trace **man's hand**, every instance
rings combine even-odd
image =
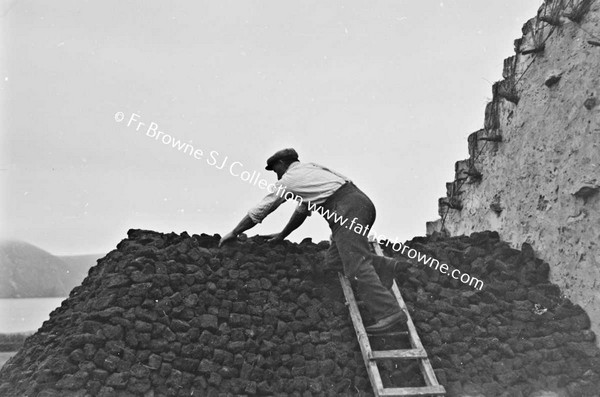
[[[237,238],[237,234],[230,232],[221,238],[221,239],[218,246],[220,247],[225,243],[231,240],[233,240]]]
[[[247,215],[246,214],[242,220],[239,223],[231,232],[222,237],[220,241],[218,246],[220,247],[228,241],[236,239],[238,235],[251,228],[255,226],[255,222]]]
[[[280,233],[277,233],[273,234],[264,236],[267,240],[267,242],[271,243],[275,243],[283,241],[284,239],[283,235]]]

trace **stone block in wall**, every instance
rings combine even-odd
[[[460,196],[463,192],[461,189],[464,184],[464,180],[462,181],[458,181],[454,180],[456,181],[446,183],[446,191],[447,197],[456,197]]]
[[[438,199],[438,215],[442,218],[444,218],[449,209],[447,205],[445,205],[445,203],[447,199],[447,197],[442,197]]]
[[[554,32],[556,27],[551,25],[546,22],[538,18],[533,18],[528,23],[530,27],[526,35],[524,35],[520,54],[525,55],[532,55],[542,53],[545,49],[547,40]]]
[[[446,185],[446,196],[449,197],[453,196],[454,192],[454,182],[447,182]]]
[[[534,29],[534,24],[535,18],[531,18],[533,19],[528,20],[522,27],[521,29],[523,38],[533,31]]]
[[[512,56],[505,59],[504,62],[503,70],[502,75],[504,79],[510,80],[515,78],[516,69],[517,61],[518,56]]]
[[[474,161],[475,159],[478,155],[479,147],[478,143],[479,137],[486,133],[484,129],[481,129],[477,131],[470,134],[467,139],[468,143],[468,150],[469,156],[472,161],[472,165],[474,165]]]
[[[512,78],[496,82],[493,86],[493,95],[504,99],[514,104],[518,104],[519,100],[519,96],[516,85],[515,80]]]
[[[499,129],[500,125],[499,118],[499,98],[495,97],[487,104],[485,109],[484,128],[487,131],[493,131]]]
[[[462,210],[463,207],[462,202],[458,197],[443,197],[438,200],[438,208],[439,206],[438,212],[442,212],[440,207],[446,207],[453,210],[458,210],[458,211]]]
[[[522,37],[514,40],[514,50],[517,54],[521,52]]]
[[[436,232],[441,232],[442,226],[442,224],[441,219],[437,219],[439,220],[428,222],[426,222],[426,235],[429,236]]]
[[[468,172],[471,167],[470,168],[471,163],[469,159],[465,159],[467,160],[461,160],[456,162],[455,165],[455,181],[465,180],[468,176]]]
[[[483,177],[482,173],[477,170],[477,169],[473,167],[473,168],[470,169],[469,174],[469,178],[467,181],[467,183],[472,184],[481,182]]]

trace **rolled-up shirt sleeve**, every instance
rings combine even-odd
[[[315,192],[319,195],[322,195],[322,188],[316,187],[312,189],[316,192],[307,191],[307,187],[314,185],[314,178],[311,174],[304,170],[305,175],[296,173],[292,170],[297,170],[299,163],[293,163],[288,170],[279,181],[274,184],[273,192],[264,197],[262,201],[248,211],[248,216],[256,223],[261,223],[263,219],[280,206],[280,205],[287,200],[296,202],[295,212],[309,216],[311,212],[309,209],[306,194],[314,195]],[[326,182],[331,184],[331,171],[324,169],[328,173]],[[308,171],[314,171],[314,167],[309,165]],[[343,180],[339,179],[337,187],[343,183]],[[319,197],[324,201],[325,197]],[[333,178],[338,178],[335,174]]]
[[[273,192],[264,197],[259,203],[248,211],[248,216],[256,223],[261,223],[263,219],[280,206],[285,200],[284,198],[279,196],[276,192]]]

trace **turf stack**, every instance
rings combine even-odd
[[[127,238],[90,270],[89,276],[70,295],[36,334],[28,338],[20,352],[0,370],[0,396],[177,396],[282,395],[299,396],[368,395],[371,389],[334,269],[321,268],[327,244],[295,243],[268,244],[258,237],[217,249],[218,236],[165,234],[131,229]],[[416,239],[407,244],[486,281],[481,292],[442,276],[436,270],[416,264],[406,265],[398,280],[440,382],[447,386],[448,395],[527,396],[538,390],[554,390],[570,396],[590,396],[600,389],[600,355],[589,327],[589,318],[579,307],[560,297],[560,290],[547,282],[547,265],[532,257],[530,250],[512,250],[491,232],[468,237]],[[413,369],[384,363],[383,368],[387,383],[402,379],[410,384],[415,379],[406,379]]]

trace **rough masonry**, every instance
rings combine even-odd
[[[514,247],[520,247],[523,242],[530,243],[536,254],[550,264],[550,279],[562,288],[565,294],[580,305],[590,314],[593,331],[600,332],[600,42],[600,1],[561,1],[554,0],[541,5],[537,16],[524,25],[522,38],[515,41],[515,55],[504,61],[503,80],[493,85],[493,100],[486,106],[484,128],[471,134],[468,139],[469,159],[457,162],[455,168],[455,180],[447,184],[447,196],[439,200],[440,220],[428,224],[428,232],[443,229],[451,235],[469,234],[475,231],[495,230]]]

